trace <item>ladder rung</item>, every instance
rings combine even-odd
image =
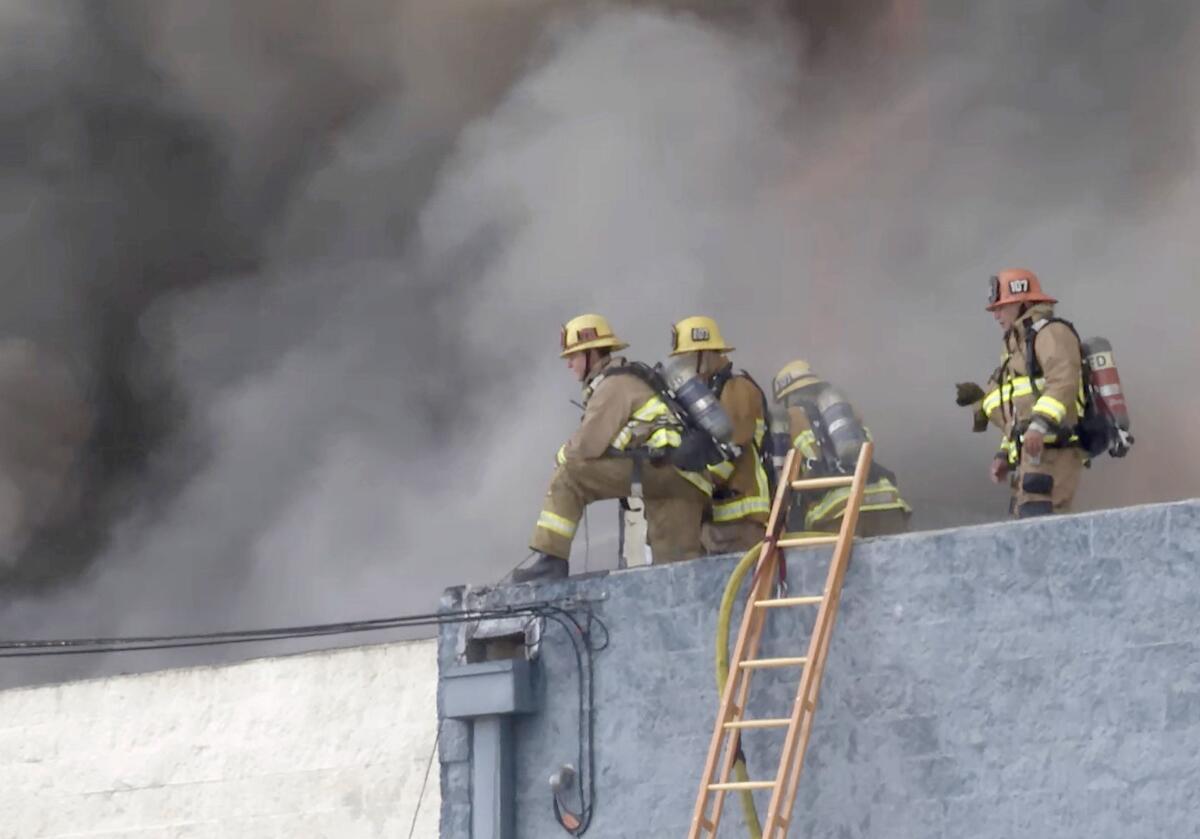
[[[853,474],[852,475],[838,476],[804,479],[793,481],[791,485],[792,489],[800,491],[833,488],[852,485],[854,478]]]
[[[778,540],[775,545],[780,548],[786,548],[810,546],[831,545],[837,543],[840,537],[836,535],[828,536],[813,536],[786,538]]]
[[[724,723],[724,727],[728,729],[758,729],[763,728],[786,727],[792,722],[787,718],[763,718],[765,719],[742,720]]]
[[[767,668],[776,668],[803,665],[807,662],[807,657],[783,657],[781,658],[753,659],[740,662],[739,667],[748,669]]]
[[[736,782],[712,783],[708,785],[708,789],[713,791],[726,790],[744,790],[767,789],[773,789],[775,785],[775,781],[748,781],[744,782]]]
[[[759,600],[755,601],[754,606],[761,608],[786,607],[804,605],[813,605],[821,603],[825,598],[820,595],[809,595],[805,596],[801,596]]]

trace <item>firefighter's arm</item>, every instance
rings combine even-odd
[[[984,388],[985,394],[973,417],[973,431],[985,431],[989,422],[1003,431],[1005,427],[1005,417],[1002,408],[1003,397],[1001,386],[1007,353],[1002,359],[1002,364],[993,372]]]
[[[1060,323],[1050,323],[1035,338],[1034,350],[1043,373],[1045,384],[1032,410],[1034,415],[1031,427],[1044,433],[1058,433],[1071,429],[1077,418],[1076,403],[1080,386],[1081,374],[1081,358],[1079,344],[1070,328]]]
[[[620,382],[609,379],[600,383],[587,401],[581,424],[559,452],[559,463],[597,458],[605,453],[613,440],[631,416],[633,409],[630,405],[626,389],[622,388]]]

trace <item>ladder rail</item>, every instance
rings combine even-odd
[[[778,839],[783,839],[794,808],[802,773],[804,761],[815,717],[832,632],[827,632],[824,637],[819,661],[814,666],[814,674],[811,691],[811,696],[803,700],[804,712],[800,725],[799,742],[789,772],[777,826]],[[835,618],[838,604],[834,604],[831,622]],[[771,839],[771,832],[769,828],[763,835]]]
[[[720,772],[715,782],[719,784],[728,784],[736,760],[741,738],[741,729],[727,729],[721,724],[722,736],[715,740],[717,752],[721,755]],[[725,722],[743,718],[749,698],[749,691],[753,670],[732,666],[726,684],[737,682],[736,703],[725,709]],[[750,617],[751,627],[749,633],[747,655],[751,657],[756,656],[760,647],[766,615],[760,610],[746,610],[760,613]],[[719,787],[715,791],[712,811],[709,821],[712,825],[712,836],[716,836],[724,806],[726,788]],[[758,570],[766,572],[771,570],[771,566],[760,566]],[[770,580],[769,573],[762,573],[760,580]]]
[[[714,724],[714,731],[706,759],[689,832],[689,839],[700,839],[703,830],[716,837],[724,802],[724,790],[717,789],[711,819],[706,817],[710,783],[727,783],[740,742],[741,728],[726,728],[725,724],[745,714],[752,670],[733,665],[727,678]],[[768,597],[771,577],[775,572],[778,559],[777,538],[785,527],[791,483],[799,473],[800,463],[798,452],[792,448],[785,461],[782,479],[778,484],[766,530],[761,554],[754,573],[750,598],[745,606],[732,660],[735,664],[757,655],[767,610],[753,608],[753,602]],[[726,753],[721,763],[721,774],[715,780],[713,776],[724,746]]]
[[[845,557],[835,557],[835,568],[831,568],[830,574],[836,595],[832,600],[828,623],[814,667],[811,695],[806,701],[807,712],[802,722],[799,747],[793,761],[794,766],[790,775],[781,810],[781,816],[785,825],[789,821],[794,808],[803,769],[803,764],[811,733],[833,633],[833,629],[839,609],[844,580],[853,548],[853,536],[856,531],[871,463],[869,457],[864,463],[864,456],[868,453],[862,452],[856,470],[856,478],[861,474],[862,480],[854,486],[860,486],[861,491],[855,492],[853,488],[843,515],[842,534],[848,537]],[[786,833],[786,827],[780,834],[781,839]]]
[[[792,724],[788,727],[764,826],[765,834],[769,839],[785,837],[794,803],[810,732],[833,625],[839,607],[842,585],[853,545],[853,539],[873,453],[873,444],[868,440],[861,449],[839,533],[839,539],[829,568],[823,600],[819,608],[809,644],[809,664],[802,673],[792,714]]]
[[[825,661],[823,657],[816,668],[818,672],[814,678],[813,696],[805,701],[805,713],[800,726],[800,737],[796,755],[794,756],[780,812],[780,826],[779,839],[786,837],[786,827],[793,811],[803,768],[803,763],[812,730],[824,669]],[[828,649],[828,640],[830,636],[826,636],[825,648]],[[769,830],[765,835],[770,837]]]

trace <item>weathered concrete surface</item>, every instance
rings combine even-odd
[[[21,839],[60,837],[184,837],[198,839],[330,837],[336,839],[407,837],[435,742],[435,649],[432,640],[355,648],[221,666],[168,671],[0,692],[0,838]],[[432,772],[418,816],[415,837],[436,837],[439,796],[437,772]]]
[[[791,836],[845,839],[1173,837],[1200,834],[1200,501],[871,540],[860,544],[850,568]],[[685,836],[715,709],[713,654],[717,605],[733,561],[717,558],[672,566],[466,595],[468,604],[515,603],[571,595],[590,600],[611,633],[610,647],[596,657],[596,818],[590,834],[605,839]],[[550,839],[564,835],[553,820],[546,778],[560,763],[576,761],[576,668],[561,629],[549,628],[544,643],[545,711],[518,721],[518,834],[524,839]],[[447,721],[442,741],[443,839],[466,839],[468,750],[462,727]],[[787,709],[794,683],[777,672],[756,677],[752,715],[777,716]],[[775,610],[766,654],[795,654],[807,640],[796,611]],[[792,557],[793,593],[820,590],[828,551]],[[771,773],[778,735],[749,737],[746,748],[753,778]],[[730,798],[722,836],[745,836],[738,801]],[[444,629],[439,657],[443,665],[453,660],[456,627]]]

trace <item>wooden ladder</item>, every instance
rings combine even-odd
[[[688,835],[689,839],[717,836],[726,792],[742,790],[772,790],[762,836],[766,839],[783,839],[787,834],[818,698],[824,667],[874,448],[869,441],[863,446],[853,475],[797,480],[802,458],[794,448],[789,452],[773,502],[760,557],[754,573],[732,659],[730,673],[722,694]],[[772,588],[783,548],[835,545],[823,594],[773,597]],[[838,535],[787,537],[784,533],[789,512],[798,492],[851,487]],[[819,606],[807,653],[805,657],[757,658],[768,611],[775,608]],[[751,679],[757,669],[798,667],[802,670],[791,717],[763,719],[745,719]],[[775,779],[742,782],[730,781],[743,729],[787,728]],[[715,799],[709,811],[710,796]]]

